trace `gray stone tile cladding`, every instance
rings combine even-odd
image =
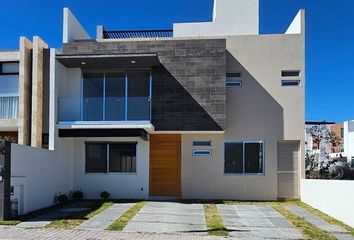
[[[83,42],[76,42],[64,44],[61,54],[68,55],[99,54],[155,53],[157,53],[162,65],[153,68],[152,115],[152,122],[156,130],[161,131],[213,131],[224,130],[226,121],[226,91],[225,87],[226,77],[226,39],[197,39],[195,40],[167,40],[145,41]]]

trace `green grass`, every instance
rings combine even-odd
[[[229,234],[227,230],[222,221],[221,217],[215,204],[204,204],[204,209],[207,226],[209,235],[220,236],[229,236]]]
[[[0,221],[0,225],[6,225],[11,226],[19,224],[21,221],[19,220],[2,220],[4,221]]]
[[[143,206],[144,206],[145,202],[139,202],[137,203],[136,203],[126,212],[107,228],[106,230],[115,231],[122,231],[124,228],[128,223],[140,210]]]
[[[105,202],[101,201],[95,201],[90,205],[88,210],[77,212],[75,212],[64,218],[56,220],[45,226],[45,228],[57,228],[72,229],[78,226],[85,221],[102,212],[114,204],[110,201]]]
[[[354,236],[354,228],[353,228],[338,220],[318,210],[313,208],[305,203],[300,201],[290,201],[285,203],[286,204],[291,204],[299,206],[305,209],[311,213],[322,218],[322,219],[331,224],[340,226],[349,231],[350,234]]]
[[[225,204],[252,204],[256,205],[258,204],[269,205],[271,206],[282,215],[290,221],[293,225],[295,227],[300,231],[301,231],[304,236],[306,239],[319,240],[335,240],[336,238],[330,234],[320,229],[308,222],[304,219],[296,215],[284,208],[285,205],[299,205],[300,201],[296,201],[274,202],[247,202],[229,201],[225,201]],[[310,208],[314,211],[314,209],[308,206]]]

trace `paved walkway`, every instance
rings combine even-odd
[[[183,239],[188,240],[221,240],[226,238],[219,237],[199,236],[185,236],[181,237],[181,235],[152,234],[146,233],[130,233],[114,232],[99,230],[94,231],[86,230],[73,230],[51,229],[30,229],[11,227],[4,227],[0,226],[0,239],[13,240],[21,239],[22,240],[66,240],[70,239],[81,240],[111,240],[113,239],[126,240],[179,240]]]
[[[237,238],[252,239],[303,239],[301,232],[294,228],[289,221],[271,207],[263,205],[223,205],[217,205],[218,209],[225,226],[229,231],[230,235]]]
[[[331,224],[325,221],[321,218],[317,216],[316,216],[304,209],[298,206],[290,205],[289,206],[285,206],[285,208],[293,213],[298,216],[304,219],[318,228],[324,231],[331,233],[338,239],[341,240],[354,240],[354,237],[345,233],[348,233],[348,231],[340,226]]]
[[[36,228],[43,227],[49,224],[53,221],[59,219],[64,218],[70,215],[74,211],[80,211],[84,210],[92,204],[92,202],[77,202],[72,204],[71,204],[66,207],[53,211],[47,213],[34,218],[16,225],[16,227],[25,228]]]
[[[207,235],[207,230],[203,205],[201,204],[186,204],[163,202],[147,202],[143,208],[139,212],[128,224],[123,230],[123,232],[139,232],[162,233],[183,233],[191,235]]]
[[[132,203],[116,203],[118,204],[114,204],[110,207],[101,213],[84,222],[76,228],[78,229],[99,230],[103,230],[105,229],[110,225],[117,219],[127,211],[135,204]]]

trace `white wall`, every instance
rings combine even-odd
[[[213,22],[191,23],[175,23],[173,27],[174,37],[197,37],[220,36],[245,35],[254,35],[259,34],[259,0],[214,0],[213,17]]]
[[[11,149],[11,183],[17,186],[24,185],[23,213],[25,213],[50,206],[55,203],[55,196],[60,193],[67,193],[72,190],[72,145],[70,140],[62,140],[56,145],[58,150],[54,151],[43,149],[30,147],[16,144],[12,144]]]
[[[76,18],[71,12],[68,8],[64,8],[63,13],[63,43],[67,43],[72,42],[76,40],[81,40],[90,39],[89,35]]]
[[[338,180],[319,180],[301,179],[301,200],[306,203],[319,210],[353,227],[354,227],[354,209],[352,206],[354,202],[354,181]]]
[[[149,194],[149,142],[145,141],[140,138],[76,138],[74,141],[74,189],[80,189],[84,192],[85,198],[90,198],[95,199],[100,198],[100,193],[103,191],[107,191],[111,194],[111,198],[120,199],[147,199]],[[137,173],[132,174],[122,173],[103,174],[91,173],[85,174],[85,141],[107,142],[137,142],[137,156],[136,161]]]
[[[345,122],[344,123],[344,155],[348,157],[348,161],[351,161],[351,158],[354,157],[354,121],[347,121]]]

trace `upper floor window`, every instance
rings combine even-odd
[[[286,87],[293,87],[300,86],[300,80],[282,80],[281,82],[281,86]]]
[[[15,75],[19,74],[19,63],[17,62],[2,62],[4,63],[0,63],[0,75]]]
[[[224,174],[264,174],[264,145],[262,141],[248,141],[242,142],[225,142],[224,149]]]
[[[235,72],[231,73],[227,73],[226,76],[226,87],[229,88],[238,88],[242,87],[242,80],[240,78],[242,77],[242,73],[240,72]]]
[[[344,138],[344,128],[341,128],[340,133],[340,137],[343,138]]]
[[[212,145],[212,141],[193,141],[193,146],[211,146]]]
[[[288,70],[284,71],[284,69],[281,73],[281,76],[284,77],[300,77],[300,71],[298,70]]]

